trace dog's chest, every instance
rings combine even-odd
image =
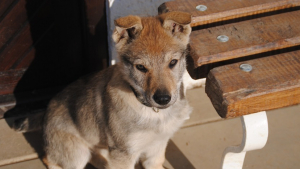
[[[140,130],[136,130],[129,134],[127,142],[130,152],[140,152],[147,151],[162,144],[165,144],[170,138],[179,128],[185,120],[189,117],[189,113],[183,107],[183,109],[176,110],[181,112],[175,112],[172,109],[168,110],[160,110],[159,112],[155,112],[150,109],[145,110],[139,120],[136,124],[138,126],[144,126]]]
[[[192,109],[188,104],[186,100],[179,100],[171,106],[165,109],[160,109],[157,113],[153,108],[144,106],[134,100],[131,102],[126,102],[130,104],[128,104],[125,109],[121,116],[123,122],[126,121],[126,125],[128,129],[124,138],[129,151],[131,152],[142,153],[158,146],[156,145],[166,144],[172,135],[177,131],[184,121],[188,119]]]
[[[167,134],[168,133],[172,133],[178,129],[185,120],[189,118],[190,110],[188,105],[183,104],[178,106],[175,103],[175,105],[169,108],[165,109],[161,109],[157,112],[151,108],[143,106],[138,112],[138,116],[136,116],[135,124],[138,126],[144,127],[146,131],[148,129],[149,129],[156,132],[157,133],[163,133]]]

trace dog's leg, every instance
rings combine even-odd
[[[163,164],[165,160],[165,153],[168,140],[168,139],[166,140],[162,140],[153,144],[147,148],[146,152],[145,153],[141,158],[141,160],[142,164],[145,169],[164,169]]]
[[[47,157],[48,156],[45,156],[42,161],[44,162],[44,163],[47,167],[47,169],[63,169],[61,167],[56,164],[54,164],[50,162],[49,161]]]
[[[55,133],[50,136],[51,140],[47,141],[46,146],[46,157],[44,160],[45,164],[47,165],[49,169],[58,169],[57,167],[59,166],[64,169],[83,169],[91,158],[91,154],[89,148],[79,138],[70,134],[63,132],[56,131]]]
[[[91,164],[96,168],[102,168],[107,165],[109,153],[108,149],[104,148],[100,149],[102,148],[96,148],[98,149],[93,149],[92,152],[92,158],[90,160],[90,164]]]
[[[205,86],[206,79],[205,78],[196,80],[192,79],[187,70],[186,69],[183,75],[183,81],[185,89],[186,91],[186,89],[190,89],[198,87],[202,87]]]
[[[61,167],[54,165],[48,165],[47,168],[50,169],[63,169]]]
[[[134,169],[136,163],[139,156],[139,154],[131,154],[127,152],[124,151],[114,150],[109,153],[109,154],[106,166],[106,169]]]

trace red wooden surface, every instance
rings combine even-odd
[[[191,25],[192,27],[200,25],[212,23],[232,19],[264,13],[267,13],[273,11],[295,7],[300,5],[300,0],[242,0],[244,1],[236,0],[217,0],[219,1],[213,0],[177,0],[163,3],[159,8],[159,13],[162,13],[172,11],[180,11],[187,12],[192,14],[192,21]],[[203,5],[207,6],[207,10],[204,11],[200,11],[195,8],[199,5]]]
[[[258,59],[251,60],[239,63],[218,67],[211,70],[207,78],[206,89],[205,89],[208,96],[211,100],[215,108],[221,117],[225,118],[242,116],[243,115],[274,109],[300,104],[300,50],[281,54]],[[240,69],[240,64],[248,64],[252,66],[252,70],[250,72],[246,72]]]
[[[300,45],[300,11],[292,11],[294,12],[289,12],[255,19],[213,27],[205,29],[196,30],[191,33],[191,46],[195,52],[192,56],[195,64],[194,66],[197,67],[207,64],[228,60],[232,59],[256,54],[289,47]],[[220,35],[225,35],[230,38],[227,42],[221,42],[216,39]]]
[[[104,0],[68,0],[64,1],[58,0],[2,0],[0,3],[0,98],[0,105],[7,101],[20,103],[24,100],[38,100],[38,97],[45,99],[42,95],[36,96],[35,92],[48,90],[55,93],[46,95],[51,96],[60,90],[56,88],[62,88],[83,75],[93,71],[100,70],[106,67],[108,55],[107,48],[105,2]]]

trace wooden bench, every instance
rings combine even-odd
[[[245,155],[247,151],[263,148],[267,142],[268,134],[268,123],[265,111],[290,106],[295,105],[300,103],[300,25],[300,0],[246,0],[242,1],[236,0],[229,1],[221,0],[217,1],[211,0],[180,0],[163,3],[159,8],[159,13],[174,11],[182,11],[192,13],[192,24],[193,30],[191,34],[191,53],[188,59],[189,65],[188,70],[193,79],[206,78],[206,92],[218,114],[223,118],[231,118],[240,117],[243,125],[244,134],[242,144],[237,147],[228,147],[224,152],[224,156],[221,168],[232,169],[242,168]]]

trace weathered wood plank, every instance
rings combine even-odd
[[[33,42],[30,31],[30,26],[28,25],[24,26],[18,35],[12,39],[11,43],[7,44],[1,52],[0,55],[0,69],[1,71],[5,71],[9,70],[14,63],[33,45]]]
[[[281,54],[234,64],[224,66],[212,69],[207,77],[206,92],[213,104],[219,115],[224,118],[235,117],[248,114],[294,105],[300,103],[300,51],[295,51],[289,53]],[[240,65],[245,63],[251,65],[253,69],[249,72],[246,72],[240,69]]]
[[[18,70],[14,70],[4,71],[0,72],[0,95],[4,95],[12,93],[18,82],[20,80],[24,73],[25,73],[26,69],[22,69]]]
[[[222,61],[256,54],[289,47],[300,45],[300,11],[290,12],[281,14],[235,23],[204,29],[193,31],[191,34],[191,47],[194,52],[192,56],[195,68],[203,65]],[[225,42],[221,42],[216,39],[220,35],[225,35],[229,37],[229,41]]]
[[[11,67],[13,69],[17,69],[28,68],[33,61],[35,57],[36,51],[36,49],[34,48],[29,48],[28,52],[23,55],[25,56],[21,58],[16,61]]]
[[[229,1],[225,0],[217,0],[219,1],[211,0],[178,0],[176,1],[172,1],[163,3],[159,8],[159,13],[162,13],[172,11],[180,11],[187,12],[192,14],[192,21],[191,25],[192,27],[200,25],[212,23],[221,21],[243,17],[258,14],[284,9],[293,7],[300,6],[300,0],[242,0],[244,1],[237,0],[233,0]],[[195,8],[199,5],[203,5],[207,6],[207,11],[200,11]]]
[[[34,44],[36,45],[37,38],[41,38],[53,23],[53,19],[46,15],[50,13],[49,9],[51,6],[51,2],[46,0],[38,1],[35,3],[36,0],[30,3],[34,5],[28,5],[28,2],[24,0],[20,0],[18,4],[11,10],[0,24],[0,34],[6,35],[0,37],[0,71],[10,70],[14,64],[27,55],[32,49]],[[39,30],[32,30],[37,26],[39,26]],[[34,31],[34,37],[31,33]]]
[[[36,2],[36,4],[31,6],[26,6],[27,1],[25,0],[20,0],[19,2],[14,5],[7,15],[3,16],[3,20],[0,21],[0,34],[4,36],[0,36],[0,49],[6,44],[8,43],[9,39],[11,39],[13,35],[17,33],[24,25],[30,18],[28,18],[27,13],[35,13],[36,11],[41,5],[44,0],[35,0]]]
[[[0,49],[4,46],[11,37],[14,34],[19,30],[27,19],[26,10],[26,0],[20,0],[20,2],[15,5],[6,16],[3,16],[3,20],[0,21],[0,34],[4,36],[0,36]]]
[[[3,0],[1,1],[0,2],[0,18],[6,10],[11,6],[14,0]]]

